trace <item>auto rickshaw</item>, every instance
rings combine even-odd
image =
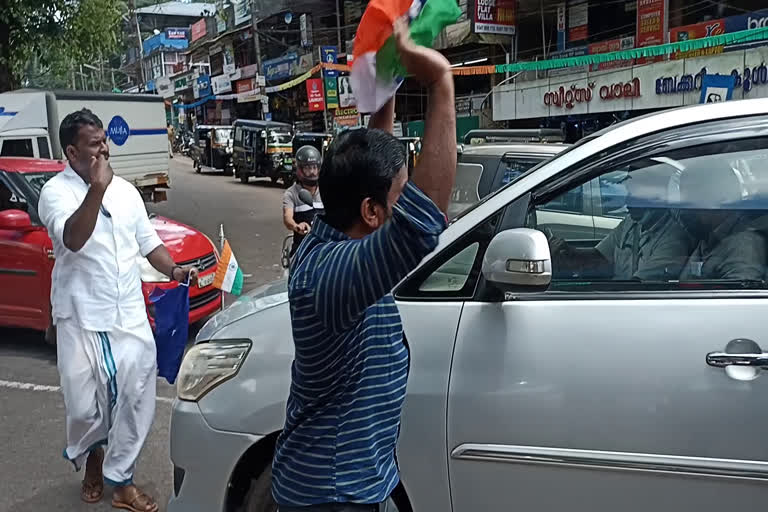
[[[333,135],[328,133],[310,132],[295,132],[292,143],[293,147],[293,154],[295,155],[299,148],[306,145],[312,146],[316,148],[324,155],[333,138]]]
[[[193,165],[197,173],[204,171],[221,171],[226,175],[232,175],[234,167],[232,158],[233,152],[233,126],[205,125],[199,125],[195,130],[194,141],[190,148],[190,156],[193,160]]]
[[[406,150],[409,176],[411,174],[418,161],[421,152],[422,144],[420,137],[397,137],[404,145]]]
[[[294,182],[292,131],[291,125],[284,123],[268,121],[239,119],[234,122],[234,154],[233,158],[236,177],[243,183],[247,183],[250,177],[269,177],[274,184],[280,179],[287,188]]]

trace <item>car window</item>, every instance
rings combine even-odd
[[[244,130],[243,135],[243,143],[244,147],[248,148],[252,148],[252,143],[253,131],[249,130]]]
[[[464,211],[480,201],[480,197],[478,188],[484,169],[483,165],[476,163],[460,163],[457,164],[456,175],[450,203],[447,213],[449,219],[454,219]]]
[[[7,139],[2,142],[2,149],[0,149],[0,156],[32,157],[34,157],[33,143],[31,138],[26,138],[22,139]]]
[[[50,152],[47,137],[37,137],[38,148],[39,152],[39,158],[47,159],[51,159]]]
[[[616,168],[607,168],[589,182],[574,185],[535,205],[528,216],[527,226],[543,231],[549,238],[552,257],[554,290],[584,290],[592,287],[612,289],[643,286],[688,287],[692,285],[746,288],[764,288],[768,266],[768,138],[756,138],[734,142],[713,144],[673,151],[659,157],[641,158]],[[552,205],[571,205],[574,197],[584,194],[587,187],[596,192],[591,216],[562,209],[553,215]]]
[[[454,256],[441,266],[424,281],[418,289],[422,292],[451,292],[460,291],[465,285],[468,279],[478,251],[480,246],[479,242],[474,242]]]
[[[0,174],[0,211],[9,210],[21,210],[27,212],[28,210],[28,204],[25,198],[18,193],[10,184],[7,180],[7,178],[4,174]]]
[[[497,182],[494,186],[498,188],[513,182],[523,174],[547,158],[543,156],[505,156],[505,157],[501,159],[497,173],[498,178]]]

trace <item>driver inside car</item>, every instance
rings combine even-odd
[[[615,280],[668,281],[678,278],[693,248],[693,242],[668,206],[668,186],[673,175],[678,171],[665,163],[629,172],[625,180],[627,192],[626,205],[628,213],[618,226],[593,248],[577,248],[554,236],[550,236],[550,246],[557,267],[571,277],[596,277]]]
[[[285,227],[294,233],[290,257],[294,255],[304,237],[308,234],[315,215],[322,214],[324,209],[318,185],[321,156],[320,152],[313,146],[305,145],[298,149],[295,156],[297,181],[285,191],[283,199],[283,219]],[[303,188],[311,194],[313,201],[313,205],[305,204],[299,195]]]

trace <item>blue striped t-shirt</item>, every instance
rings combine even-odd
[[[445,217],[430,199],[409,182],[394,207],[391,220],[374,233],[362,239],[351,239],[318,218],[297,252],[288,287],[295,353],[284,429],[278,439],[273,464],[273,496],[279,505],[298,506],[342,502],[369,504],[385,501],[400,480],[394,457],[408,373],[409,353],[404,343],[401,319],[390,290],[418,264],[437,245],[439,234],[445,229]]]

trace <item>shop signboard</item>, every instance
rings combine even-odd
[[[235,82],[235,93],[241,94],[253,91],[259,88],[258,87],[255,82],[254,78],[249,78],[245,79],[240,79]]]
[[[188,73],[184,75],[175,79],[174,84],[174,89],[178,92],[190,88],[193,80],[192,73]]]
[[[562,3],[557,4],[557,51],[564,51],[566,48],[566,31],[567,27],[566,22],[566,6],[565,2],[560,2]]]
[[[187,39],[186,29],[173,28],[169,28],[165,30],[167,39]]]
[[[325,104],[323,86],[323,81],[318,78],[314,78],[306,80],[306,86],[309,111],[312,112],[321,111],[325,110]]]
[[[233,5],[234,15],[234,23],[236,27],[247,21],[251,19],[251,2],[248,0],[230,0]]]
[[[637,0],[636,25],[636,29],[635,44],[637,48],[659,45],[665,43],[666,39],[668,23],[668,0]],[[663,60],[665,58],[660,57],[644,58],[637,59],[638,64]]]
[[[360,116],[356,107],[351,107],[349,108],[341,108],[336,110],[334,117],[334,122],[338,127],[349,128],[355,127],[360,125]]]
[[[241,72],[241,78],[247,78],[252,77],[258,74],[258,64],[251,64],[240,68]]]
[[[588,54],[589,50],[588,46],[580,46],[571,48],[562,52],[553,52],[550,56],[551,59],[557,59],[584,56]],[[549,70],[548,73],[550,77],[570,75],[576,73],[586,72],[589,66],[580,66],[578,67],[571,67]]]
[[[474,11],[473,24],[475,33],[483,33],[505,35],[514,35],[516,28],[516,4],[517,0],[474,0]]]
[[[298,57],[296,53],[290,53],[281,57],[269,60],[263,62],[263,74],[265,75],[266,79],[270,81],[290,78],[292,71],[297,63]]]
[[[341,108],[346,108],[356,106],[356,99],[352,90],[350,78],[349,76],[340,76],[338,79],[338,92],[339,104]]]
[[[205,36],[207,31],[206,22],[206,18],[202,18],[191,26],[191,41],[193,42]]]
[[[727,33],[737,32],[749,29],[761,28],[768,27],[768,9],[763,9],[758,11],[746,14],[732,16],[725,19],[725,29]]]
[[[725,34],[725,19],[720,18],[699,23],[673,28],[669,30],[670,42],[679,42]],[[675,53],[670,56],[671,59],[680,59],[704,56],[718,54],[723,52],[724,48],[723,46],[714,47]]]
[[[235,57],[233,45],[231,42],[223,45],[223,73],[227,75],[234,73],[236,66],[235,61]]]
[[[700,103],[714,103],[732,100],[732,98],[735,82],[735,77],[731,75],[711,75],[707,74],[702,77]]]
[[[634,37],[628,37],[590,44],[588,47],[588,53],[591,55],[626,50],[634,48]],[[613,61],[597,64],[591,66],[592,71],[622,68],[632,66],[633,60],[629,59],[627,60],[621,60]]]
[[[320,62],[324,63],[333,64],[337,64],[337,56],[338,50],[336,46],[321,46],[320,49]],[[327,69],[323,72],[325,77],[337,77],[339,71]]]
[[[164,98],[169,98],[175,95],[174,85],[170,78],[166,76],[156,78],[155,84],[158,94]]]
[[[330,77],[326,76],[324,79],[324,86],[325,90],[326,104],[328,109],[334,109],[339,108],[338,86],[336,77]]]
[[[307,48],[313,46],[312,21],[311,15],[305,13],[300,16],[301,46]]]
[[[210,77],[206,74],[201,74],[197,79],[195,84],[194,91],[194,96],[196,99],[208,97],[212,94]]]
[[[223,75],[218,75],[211,78],[211,82],[214,94],[218,95],[227,93],[232,91],[230,78],[228,74],[221,74]]]
[[[569,42],[585,41],[588,37],[588,9],[589,7],[588,0],[573,0],[569,3],[568,10],[568,38]]]
[[[307,72],[312,69],[314,62],[313,53],[308,53],[300,56],[298,60],[297,69],[297,74],[302,74]]]

